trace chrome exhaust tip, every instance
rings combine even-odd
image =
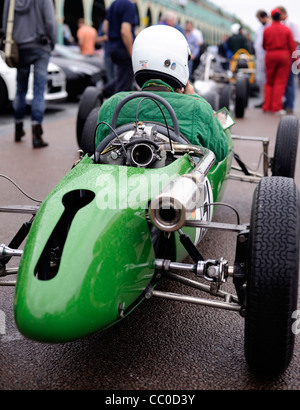
[[[186,220],[191,219],[196,209],[204,203],[205,194],[206,188],[204,183],[197,184],[193,178],[188,175],[185,175],[170,182],[164,190],[155,198],[151,201],[149,209],[150,213],[150,218],[153,224],[159,229],[168,232],[173,232],[182,228]]]

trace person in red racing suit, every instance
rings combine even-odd
[[[266,57],[265,61],[266,69],[266,74],[265,95],[263,109],[266,112],[270,111],[274,113],[282,113],[282,102],[291,69],[292,59],[292,55],[296,48],[296,47],[291,30],[280,22],[280,9],[274,9],[271,13],[273,23],[264,30],[263,47],[266,51]]]

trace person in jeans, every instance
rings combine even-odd
[[[134,77],[131,60],[132,51],[132,47],[135,36],[134,32],[135,28],[138,23],[138,17],[135,3],[130,0],[115,0],[108,9],[105,24],[103,28],[104,32],[108,34],[109,44],[109,50],[112,61],[116,66],[117,73],[116,78],[106,84],[103,89],[103,97],[109,97],[118,92],[131,90],[133,85]]]
[[[26,96],[28,88],[28,82],[31,66],[33,66],[34,78],[34,94],[31,108],[32,138],[33,148],[42,148],[49,145],[42,138],[43,131],[42,124],[45,110],[44,93],[48,74],[47,69],[51,51],[54,47],[57,40],[57,26],[53,0],[15,0],[15,9],[13,29],[13,35],[19,47],[20,61],[17,70],[17,90],[15,99],[13,103],[15,124],[15,142],[20,142],[25,133],[23,127],[26,105]],[[3,11],[3,28],[6,30],[9,6],[10,0],[5,0]]]

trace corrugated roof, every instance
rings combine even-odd
[[[152,2],[174,10],[175,12],[179,13],[183,13],[189,16],[194,19],[195,18],[201,22],[205,22],[212,25],[229,30],[232,24],[234,17],[220,9],[220,8],[211,2],[207,1],[202,1],[207,7],[201,7],[201,5],[188,1],[186,6],[183,8],[171,0],[151,0]]]

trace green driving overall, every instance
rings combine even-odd
[[[205,99],[196,94],[192,95],[176,93],[168,84],[160,80],[149,80],[143,86],[141,91],[150,91],[164,98],[172,107],[177,117],[180,131],[193,145],[200,145],[209,149],[215,153],[217,162],[222,161],[226,156],[228,152],[228,138],[217,119],[211,106]],[[164,119],[160,110],[152,100],[145,99],[140,106],[138,112],[138,121],[156,122],[164,124]],[[114,95],[104,102],[99,112],[98,122],[104,121],[111,125],[112,116],[117,105],[124,97],[135,92],[122,92]],[[137,108],[141,99],[137,98],[128,102],[121,110],[118,118],[117,127],[135,121]],[[96,147],[110,132],[109,127],[104,124],[100,124],[97,131],[96,140]],[[173,127],[171,118],[165,107],[161,106],[166,118],[168,126]]]

